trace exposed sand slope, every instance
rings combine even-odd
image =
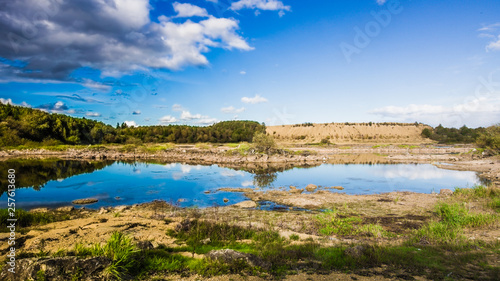
[[[275,137],[278,142],[287,143],[295,143],[299,144],[320,142],[321,140],[329,137],[331,143],[371,143],[428,143],[430,140],[422,138],[421,133],[424,128],[431,128],[425,125],[419,125],[403,123],[369,123],[340,123],[327,123],[325,124],[314,124],[309,126],[303,125],[293,125],[271,126],[267,127],[267,133]]]

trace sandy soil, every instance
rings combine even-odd
[[[404,124],[386,124],[352,123],[348,125],[344,123],[327,123],[325,124],[313,124],[313,126],[291,125],[271,126],[267,127],[267,133],[275,137],[278,142],[285,143],[301,144],[310,143],[317,143],[326,138],[329,138],[330,142],[337,144],[360,143],[413,143],[417,144],[426,143],[430,141],[421,137],[422,129],[429,127],[424,125]]]

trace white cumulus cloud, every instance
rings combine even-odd
[[[12,101],[13,100],[9,98],[9,99],[0,98],[0,102],[3,104],[8,105],[6,104],[14,105]]]
[[[252,98],[246,97],[244,97],[240,100],[244,103],[251,104],[255,104],[268,102],[269,101],[265,98],[257,94],[253,97]]]
[[[87,112],[85,115],[88,117],[101,117],[101,114],[96,112]]]
[[[491,42],[486,46],[486,50],[488,51],[492,50],[493,51],[500,51],[500,34],[497,39],[496,37],[496,40]]]
[[[180,118],[183,121],[189,121],[197,124],[206,125],[212,124],[217,122],[217,119],[215,118],[210,118],[209,116],[205,116],[200,114],[192,114],[188,111],[184,110],[186,111],[182,111]]]
[[[489,42],[485,48],[487,52],[490,51],[500,51],[500,36],[498,32],[500,28],[500,22],[498,23],[491,24],[489,25],[485,25],[477,30],[480,32],[479,37],[482,38],[488,38],[494,40]]]
[[[179,104],[175,104],[172,106],[172,110],[175,111],[182,111],[185,109]]]
[[[417,121],[435,126],[439,124],[451,127],[459,127],[465,124],[470,127],[489,126],[497,123],[500,118],[500,98],[493,96],[489,97],[472,98],[464,100],[464,103],[449,106],[422,104],[419,105],[413,104],[406,106],[388,106],[375,109],[368,113],[376,115],[395,121],[413,122]]]
[[[231,114],[241,113],[245,111],[245,108],[243,107],[238,109],[234,108],[236,107],[231,106],[227,107],[221,108],[221,112]]]
[[[187,17],[185,18],[197,16],[200,17],[208,17],[208,14],[206,9],[199,7],[198,6],[186,3],[182,3],[175,2],[173,5],[174,10],[177,14],[176,17]]]
[[[283,11],[290,11],[292,7],[285,5],[282,1],[274,0],[239,0],[241,1],[233,2],[231,5],[230,9],[237,11],[243,9],[254,9],[274,11],[279,11],[283,13],[285,12]]]
[[[137,70],[152,69],[162,69],[177,70],[190,66],[201,66],[210,64],[205,54],[214,48],[249,51],[254,49],[238,34],[239,22],[232,18],[218,18],[208,15],[205,9],[193,5],[174,3],[174,8],[177,12],[177,16],[203,16],[207,18],[195,23],[188,18],[173,18],[162,15],[158,17],[159,22],[150,20],[150,13],[153,7],[148,0],[93,0],[68,2],[64,1],[43,1],[17,0],[5,2],[0,11],[0,32],[0,37],[7,40],[0,40],[0,56],[10,61],[22,61],[22,65],[0,68],[0,77],[10,81],[21,79],[25,81],[38,80],[51,81],[66,81],[79,83],[87,87],[109,89],[109,87],[84,78],[78,78],[71,75],[76,69],[83,67],[100,70],[103,75],[121,76]],[[29,38],[29,44],[21,43],[25,41],[22,30],[36,30],[36,36]],[[6,39],[17,35],[15,43]]]
[[[183,120],[187,121],[195,119],[200,119],[204,117],[200,114],[192,114],[188,111],[182,111],[180,119]]]
[[[167,124],[174,123],[178,122],[177,118],[174,117],[169,115],[166,115],[159,119],[161,125],[162,124]]]
[[[134,121],[124,121],[125,124],[129,127],[138,127],[137,123]]]

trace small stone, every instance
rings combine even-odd
[[[140,241],[136,243],[137,248],[141,249],[142,250],[147,250],[152,249],[154,248],[153,244],[149,241]]]
[[[36,208],[29,211],[32,213],[47,213],[49,211],[48,208]]]
[[[345,189],[341,186],[333,186],[332,189],[340,190],[344,190]]]
[[[67,277],[61,276],[61,273],[68,274],[67,276],[83,276],[80,280],[104,280],[107,278],[104,274],[105,270],[112,262],[112,260],[105,257],[95,257],[83,259],[76,257],[56,257],[54,258],[48,257],[43,259],[35,258],[25,258],[16,260],[16,273],[13,274],[7,270],[11,267],[5,266],[3,267],[0,273],[0,280],[10,280],[14,281],[23,280],[40,280],[39,274],[40,270],[43,270],[44,274],[43,280],[68,280]]]
[[[309,192],[311,192],[317,189],[318,188],[317,186],[313,184],[308,184],[310,185],[307,185],[305,189]]]
[[[346,248],[344,252],[346,255],[356,259],[358,259],[362,257],[366,249],[363,246],[359,245],[357,246]]]
[[[243,208],[255,208],[257,207],[257,203],[253,201],[247,200],[249,201],[244,201],[233,205],[233,206]]]
[[[220,250],[213,250],[207,253],[205,256],[213,260],[217,260],[222,262],[231,264],[239,260],[245,261],[249,266],[253,267],[258,266],[264,268],[268,268],[270,265],[265,262],[258,257],[254,255],[240,252],[229,249],[224,249]]]
[[[98,199],[94,198],[87,198],[85,199],[80,199],[74,200],[73,199],[72,204],[79,205],[90,204],[97,203],[98,201]]]
[[[65,212],[70,212],[76,209],[75,208],[74,206],[63,206],[65,207],[60,207],[56,209],[56,211]]]
[[[303,189],[290,189],[289,193],[290,192],[292,194],[300,194],[305,190]]]
[[[210,243],[211,241],[210,237],[207,238],[202,240],[200,240],[200,243],[204,245],[205,245]]]
[[[115,211],[119,212],[123,212],[123,211],[128,209],[131,207],[123,205],[122,206],[118,206],[114,208],[115,210]]]
[[[453,193],[454,192],[449,189],[441,189],[439,193],[440,195],[449,196],[453,194]]]
[[[228,203],[229,201],[229,199],[225,198],[223,200],[224,203]]]

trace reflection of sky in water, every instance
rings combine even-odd
[[[325,164],[311,169],[305,169],[297,168],[289,170],[278,176],[278,179],[272,184],[275,186],[284,186],[293,185],[301,187],[310,183],[327,187],[334,186],[341,186],[346,188],[342,191],[348,194],[368,194],[395,191],[411,191],[425,193],[429,193],[433,191],[439,192],[440,189],[445,188],[453,189],[456,187],[469,187],[480,183],[478,178],[475,172],[463,171],[457,171],[441,169],[429,164],[402,164],[388,165],[380,164],[372,165],[358,164],[340,165]]]
[[[18,189],[16,193],[16,207],[29,208],[41,206],[49,206],[53,207],[65,205],[76,199],[92,197],[100,199],[98,203],[88,206],[92,208],[149,202],[158,199],[182,206],[196,206],[203,207],[215,205],[225,205],[223,198],[231,200],[226,204],[232,204],[245,200],[241,193],[221,192],[213,192],[219,187],[255,187],[254,175],[247,172],[212,166],[173,164],[162,165],[141,163],[132,164],[122,163],[115,163],[105,168],[94,172],[48,182],[39,192],[30,188]],[[428,164],[366,165],[359,164],[341,165],[325,164],[319,167],[307,168],[297,168],[277,173],[275,181],[265,188],[274,188],[293,185],[302,188],[311,183],[325,187],[342,185],[346,194],[366,194],[396,191],[411,191],[429,193],[434,190],[438,192],[442,188],[469,187],[479,183],[475,172],[444,170]],[[266,176],[261,175],[258,182],[266,182]],[[0,199],[6,201],[5,193]]]

